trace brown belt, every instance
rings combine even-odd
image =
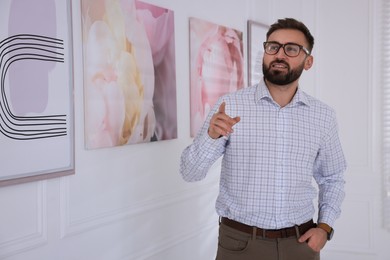
[[[303,234],[310,229],[317,225],[311,220],[298,226],[294,226],[292,227],[274,230],[269,230],[251,226],[229,219],[224,217],[221,218],[221,223],[236,230],[250,234],[253,234],[255,228],[256,230],[256,235],[266,238],[274,239],[279,238],[285,238],[293,236],[297,236],[298,237]]]

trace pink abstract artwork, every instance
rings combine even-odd
[[[236,30],[195,18],[190,18],[190,58],[191,80],[190,84],[191,102],[191,136],[194,137],[202,125],[210,110],[220,96],[239,89],[244,86],[244,70],[243,47],[243,36],[242,32]]]
[[[85,104],[85,140],[87,149],[92,149],[155,141],[166,140],[177,138],[176,78],[175,65],[174,24],[174,13],[170,10],[134,0],[82,0],[83,43],[84,49],[84,82]]]

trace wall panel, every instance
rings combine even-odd
[[[41,246],[47,242],[47,213],[46,181],[40,181],[40,182],[22,185],[4,187],[0,189],[0,259],[4,257],[32,249],[33,248]]]

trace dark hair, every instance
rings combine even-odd
[[[269,30],[268,31],[266,36],[268,41],[269,36],[274,32],[277,30],[282,29],[292,29],[301,31],[304,34],[307,41],[309,45],[308,48],[310,52],[312,51],[314,44],[314,38],[307,27],[301,22],[292,18],[286,18],[284,19],[280,19],[275,23],[271,25]]]

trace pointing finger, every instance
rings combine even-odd
[[[224,102],[223,101],[219,107],[218,112],[223,113],[225,113],[225,109],[226,103]]]

